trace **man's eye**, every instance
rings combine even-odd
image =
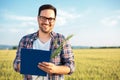
[[[49,20],[53,20],[53,18],[48,18]]]

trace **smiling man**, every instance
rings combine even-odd
[[[20,40],[16,55],[16,57],[14,61],[14,67],[15,71],[19,72],[20,70],[20,62],[21,64],[20,54],[21,48],[33,49],[46,50],[51,50],[52,52],[58,48],[61,43],[65,40],[65,38],[62,34],[53,32],[53,29],[55,24],[57,13],[57,11],[55,7],[49,4],[45,4],[41,6],[40,6],[37,18],[39,27],[39,30],[37,32],[30,34],[29,34],[25,36]],[[74,57],[71,46],[69,43],[69,41],[62,46],[62,50],[60,52],[56,57],[51,59],[51,62],[46,62],[38,63],[38,68],[46,72],[47,72],[47,76],[40,76],[38,79],[38,75],[24,75],[24,80],[36,80],[37,77],[37,80],[64,80],[64,74],[72,74],[74,71],[75,66],[74,61]],[[57,40],[57,46],[54,46],[55,40]]]

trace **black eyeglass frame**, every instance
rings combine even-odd
[[[55,20],[55,18],[49,17],[50,18],[43,16],[39,16],[39,18],[43,21],[49,20],[47,21],[52,22],[56,21]]]

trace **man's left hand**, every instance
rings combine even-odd
[[[56,73],[57,69],[57,66],[55,64],[47,62],[41,62],[43,63],[39,63],[38,66],[40,69],[46,72],[51,74]]]

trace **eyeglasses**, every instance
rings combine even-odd
[[[44,21],[48,20],[50,22],[54,22],[55,20],[55,18],[50,18],[52,17],[48,18],[44,16],[39,16],[42,21]]]

